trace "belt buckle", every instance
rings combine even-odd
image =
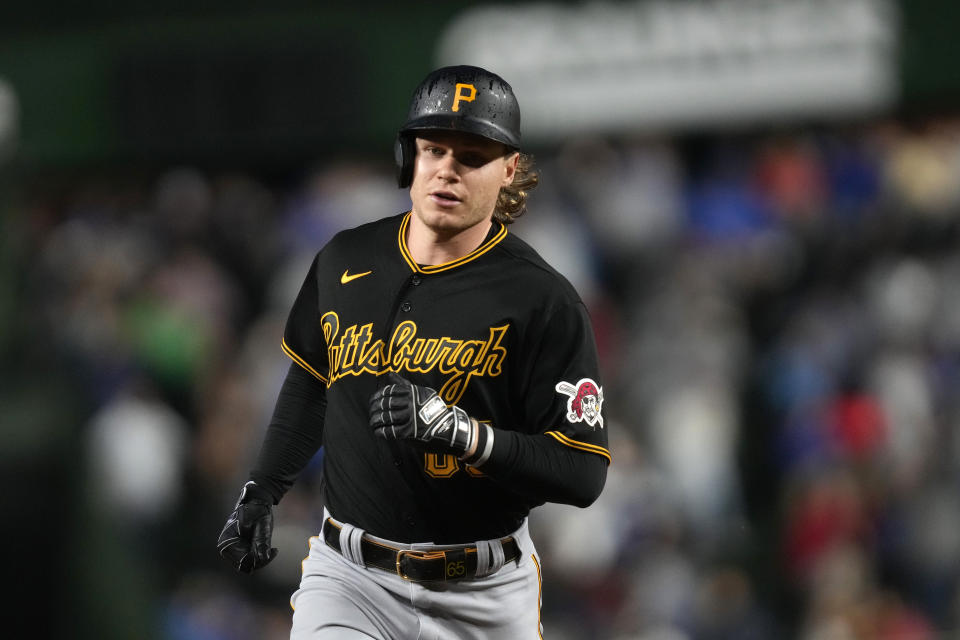
[[[402,549],[397,551],[396,562],[396,573],[403,579],[407,581],[420,582],[420,579],[411,577],[404,573],[401,563],[404,556],[408,556],[424,560],[429,560],[444,559],[446,562],[447,552],[443,550],[430,551]],[[443,571],[448,578],[457,577],[462,577],[465,573],[465,569],[462,565],[453,569],[445,562]]]
[[[403,572],[401,563],[402,559],[405,555],[416,556],[423,556],[423,552],[414,550],[402,549],[397,551],[396,562],[396,572],[403,580],[410,581],[415,580]]]

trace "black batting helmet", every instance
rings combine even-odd
[[[421,130],[444,130],[470,133],[503,143],[512,149],[520,149],[520,113],[519,106],[511,86],[499,76],[479,67],[463,65],[444,67],[431,72],[414,91],[406,121],[400,129],[395,146],[398,183],[401,188],[409,186],[412,181],[415,152],[413,132]]]

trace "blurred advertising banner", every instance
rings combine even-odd
[[[552,133],[664,130],[746,125],[788,119],[845,117],[883,112],[898,100],[898,61],[899,10],[891,0],[649,0],[618,3],[483,5],[465,11],[452,20],[438,42],[437,61],[442,64],[470,63],[496,70],[512,83],[520,98],[527,138],[549,139]]]
[[[4,162],[13,152],[17,138],[19,118],[19,106],[15,91],[7,81],[0,77],[0,163]]]

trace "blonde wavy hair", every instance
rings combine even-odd
[[[494,211],[493,219],[505,225],[510,224],[526,212],[526,202],[529,191],[536,187],[539,182],[539,173],[534,167],[534,157],[528,154],[520,152],[514,179],[511,185],[501,188]]]

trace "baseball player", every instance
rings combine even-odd
[[[526,524],[529,510],[547,501],[587,506],[600,495],[610,461],[594,337],[586,309],[571,285],[507,227],[525,209],[526,192],[538,182],[529,157],[520,152],[520,110],[512,88],[500,77],[479,67],[459,66],[434,70],[418,87],[395,145],[399,185],[410,190],[411,210],[341,232],[317,253],[289,316],[281,345],[292,362],[254,468],[218,540],[218,551],[242,573],[268,564],[278,551],[271,547],[272,510],[320,446],[325,448],[321,496],[326,516],[318,535],[310,539],[299,588],[292,596],[292,638],[526,639],[543,637],[540,621],[541,565]]]

